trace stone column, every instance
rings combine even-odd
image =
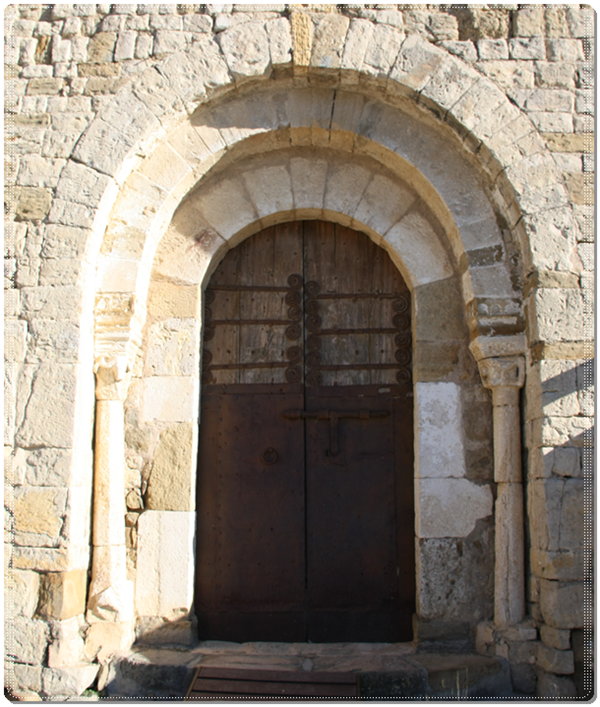
[[[96,408],[93,519],[92,530],[93,536],[92,576],[88,598],[87,619],[91,626],[86,639],[86,652],[89,658],[97,656],[100,660],[111,651],[128,647],[133,642],[133,583],[127,580],[126,569],[124,478],[124,403],[129,381],[126,357],[118,357],[108,361],[103,357],[96,362]]]
[[[521,460],[521,438],[519,400],[519,390],[524,384],[524,359],[521,355],[516,357],[489,358],[478,361],[483,384],[493,392],[494,475],[497,486],[497,497],[495,511],[495,593],[494,622],[498,628],[516,624],[525,617],[524,538],[523,494]]]

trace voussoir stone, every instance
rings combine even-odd
[[[338,14],[333,13],[324,16],[318,23],[314,33],[310,65],[317,67],[335,69],[340,67],[344,48],[344,42],[350,22],[348,18]]]
[[[233,27],[218,35],[218,40],[232,75],[238,81],[248,78],[265,74],[270,66],[270,59],[268,39],[264,23],[260,22],[249,22],[242,25]]]

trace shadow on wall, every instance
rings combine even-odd
[[[114,698],[122,697],[155,698],[181,698],[185,696],[190,685],[196,668],[203,655],[191,649],[198,643],[196,623],[193,615],[185,615],[173,621],[152,619],[152,626],[144,627],[144,622],[136,629],[137,640],[131,651],[118,656],[109,664],[104,684],[99,680],[99,687],[103,696]]]

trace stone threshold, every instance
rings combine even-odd
[[[471,653],[451,653],[419,652],[414,643],[385,644],[351,643],[316,644],[312,643],[278,643],[256,642],[240,644],[216,641],[205,641],[192,648],[164,647],[135,645],[131,650],[114,655],[112,661],[102,672],[100,687],[103,695],[114,700],[138,698],[184,698],[199,665],[208,667],[309,672],[313,671],[358,673],[362,698],[384,698],[447,699],[505,697],[528,698],[513,691],[508,662],[501,658],[483,656]]]

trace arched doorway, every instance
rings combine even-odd
[[[241,641],[411,641],[415,591],[410,293],[388,254],[363,234],[340,225],[321,221],[283,223],[262,231],[227,253],[212,276],[206,294],[198,479],[196,606],[200,638]]]

